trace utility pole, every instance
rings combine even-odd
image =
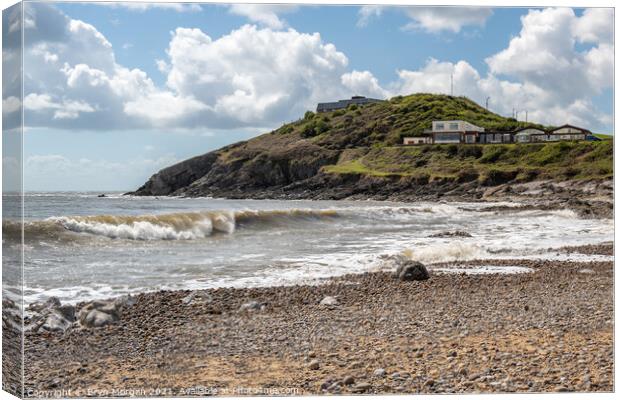
[[[453,73],[451,73],[450,89],[450,95],[453,96]]]
[[[528,112],[526,109],[525,114],[525,121],[527,124],[528,120]]]
[[[488,111],[489,105],[488,107],[489,103],[490,97],[489,95],[486,99],[486,107],[485,107]]]

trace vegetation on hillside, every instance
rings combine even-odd
[[[382,103],[373,103],[362,106],[351,105],[348,109],[317,114],[307,111],[303,119],[283,126],[271,133],[276,134],[297,134],[303,138],[312,140],[319,145],[332,148],[343,148],[392,145],[401,144],[403,136],[418,136],[431,127],[432,120],[465,120],[490,130],[508,131],[523,127],[543,127],[538,124],[518,121],[513,118],[507,118],[491,112],[465,97],[455,97],[446,95],[426,94],[415,94],[407,96],[398,96]]]
[[[335,165],[323,167],[324,172],[346,174],[360,174],[376,176],[412,176],[424,181],[431,181],[437,179],[447,179],[463,182],[477,180],[486,184],[496,184],[513,180],[525,182],[540,179],[566,180],[571,179],[609,178],[613,176],[613,141],[602,141],[600,142],[567,142],[520,144],[476,145],[430,145],[410,147],[386,147],[379,149],[372,149],[362,154],[352,154]]]

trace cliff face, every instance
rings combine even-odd
[[[474,199],[486,197],[490,187],[538,182],[572,181],[577,182],[606,182],[613,176],[613,149],[611,141],[592,143],[558,143],[518,145],[453,145],[408,147],[398,146],[403,135],[417,135],[429,127],[432,119],[464,119],[489,129],[512,129],[525,124],[493,114],[466,99],[447,96],[422,94],[393,99],[388,102],[315,115],[309,112],[303,119],[245,142],[241,142],[179,163],[158,172],[131,195],[159,195],[204,196],[239,198],[328,199],[363,198],[406,200],[451,197],[463,199]]]

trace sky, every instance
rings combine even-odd
[[[612,9],[431,7],[164,4],[158,3],[24,3],[24,188],[29,191],[84,190],[104,191],[136,189],[158,170],[174,163],[271,130],[296,119],[320,103],[360,95],[382,98],[419,92],[450,93],[450,75],[454,82],[454,94],[466,96],[483,105],[488,96],[490,110],[509,117],[516,108],[519,118],[550,125],[570,123],[603,133],[613,133],[613,13]],[[7,120],[21,100],[4,95],[3,120]],[[3,53],[9,56],[11,49],[4,44]]]

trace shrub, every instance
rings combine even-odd
[[[502,157],[506,151],[506,146],[495,146],[491,145],[484,148],[482,157],[480,159],[480,163],[494,163]]]
[[[485,172],[482,176],[482,184],[488,186],[494,186],[502,184],[510,181],[516,178],[519,173],[519,170],[504,170],[491,168]]]
[[[306,111],[306,113],[304,115],[304,120],[312,120],[314,118],[315,114],[314,112],[310,111]]]
[[[445,147],[445,149],[446,153],[450,156],[456,156],[459,150],[459,146],[458,146],[455,144],[450,144]]]
[[[460,146],[458,150],[458,157],[462,159],[469,158],[467,157],[479,158],[482,156],[483,152],[481,146],[475,145],[463,145],[465,146]]]

